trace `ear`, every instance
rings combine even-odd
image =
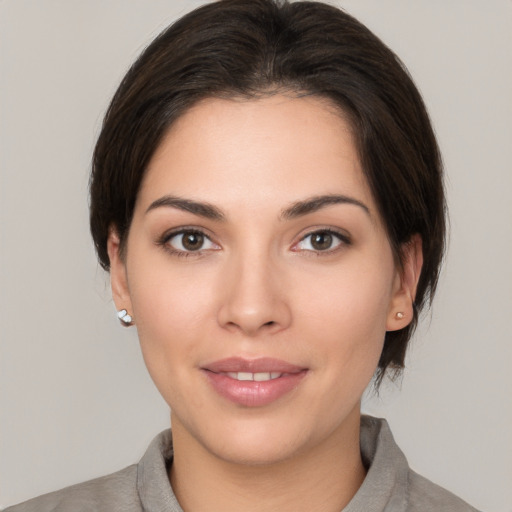
[[[110,226],[107,247],[110,263],[110,274],[112,294],[117,311],[126,310],[130,316],[133,313],[129,290],[125,263],[121,253],[120,240],[117,230],[114,226]]]
[[[410,240],[401,247],[403,263],[397,274],[387,319],[386,330],[391,331],[398,330],[403,328],[410,324],[413,318],[413,304],[415,299],[418,282],[421,272],[423,261],[422,241],[421,236],[417,234],[412,236]]]

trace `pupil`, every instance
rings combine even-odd
[[[196,233],[189,233],[184,235],[182,243],[185,248],[192,251],[197,250],[202,246],[203,242],[203,235]]]
[[[332,235],[328,233],[316,233],[312,238],[311,242],[313,247],[317,250],[324,250],[329,249],[332,243]]]

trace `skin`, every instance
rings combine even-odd
[[[259,100],[205,100],[188,111],[173,125],[150,162],[138,196],[125,252],[121,258],[117,234],[113,227],[108,243],[114,301],[118,309],[128,309],[137,327],[144,359],[157,388],[170,406],[175,453],[169,479],[184,511],[342,510],[356,492],[366,475],[359,452],[360,399],[377,366],[386,331],[406,327],[412,316],[412,303],[421,266],[421,242],[415,238],[404,250],[405,264],[398,269],[381,219],[363,174],[349,125],[327,101],[313,97],[290,97],[279,94]],[[217,394],[201,370],[207,363],[233,356],[278,358],[308,370],[295,389],[269,404],[259,407],[243,407]],[[294,204],[334,193],[354,201],[324,205],[300,215],[282,215]],[[221,221],[168,204],[167,195],[211,205],[223,215]],[[168,235],[184,227],[205,233],[197,251],[185,251],[182,235]],[[326,246],[313,245],[311,233],[319,234]],[[336,231],[330,242],[325,230]]]

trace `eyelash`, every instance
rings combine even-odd
[[[330,228],[321,228],[309,232],[305,235],[296,243],[292,246],[292,251],[297,252],[309,252],[317,256],[327,256],[338,251],[344,246],[353,244],[350,237],[344,234]],[[167,232],[157,241],[157,245],[162,247],[173,255],[181,257],[201,256],[206,251],[212,250],[211,248],[194,250],[183,250],[174,248],[170,243],[172,239],[181,235],[197,235],[207,240],[212,244],[218,247],[202,229],[184,227],[179,229]],[[334,248],[330,248],[325,250],[305,249],[294,249],[300,244],[309,238],[317,234],[328,235],[338,240],[338,244]]]
[[[320,228],[309,232],[300,239],[294,246],[295,247],[309,238],[315,235],[321,234],[324,235],[328,235],[332,237],[338,241],[338,243],[335,247],[324,250],[306,249],[302,249],[303,252],[309,252],[316,256],[328,256],[341,250],[344,246],[348,246],[352,244],[352,242],[349,236],[345,234],[335,230],[331,228]],[[295,251],[297,252],[302,251],[299,249]]]
[[[172,239],[181,235],[197,235],[204,238],[204,240],[208,240],[211,244],[216,245],[206,233],[200,229],[183,227],[179,229],[167,232],[157,241],[157,245],[161,246],[168,252],[175,256],[182,257],[200,256],[206,251],[211,249],[183,250],[174,248],[170,243]]]

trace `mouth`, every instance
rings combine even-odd
[[[308,369],[280,360],[268,358],[262,358],[250,360],[239,358],[228,358],[205,365],[202,369],[210,385],[217,394],[235,404],[244,407],[260,407],[271,404],[287,395],[298,386],[307,373]]]
[[[245,372],[228,372],[224,374],[233,379],[240,381],[249,381],[264,382],[282,377],[285,374],[278,372],[259,372],[255,373]]]

